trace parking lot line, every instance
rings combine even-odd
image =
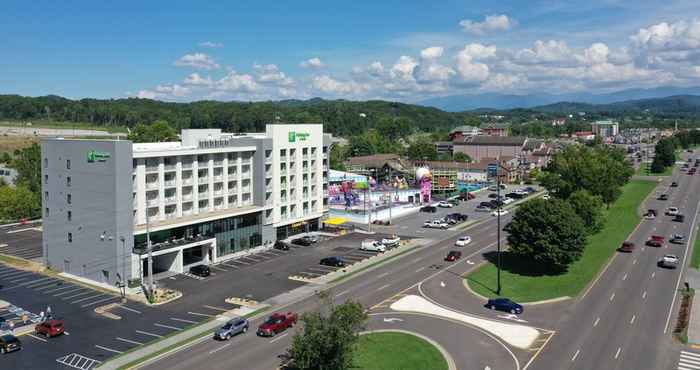
[[[13,289],[26,286],[26,285],[31,284],[35,282],[44,281],[49,279],[53,279],[50,277],[47,277],[39,279],[28,281],[30,282],[24,282],[16,285],[12,287],[5,289],[8,290]]]
[[[299,274],[306,275],[310,275],[321,276],[325,274],[323,274],[311,272],[305,271],[303,272],[302,272]]]
[[[286,333],[282,335],[277,337],[277,338],[270,340],[269,344],[270,343],[273,343],[287,336],[290,333]]]
[[[12,283],[15,283],[20,282],[26,280],[30,278],[30,276],[28,276],[18,279],[9,281]]]
[[[45,338],[41,338],[32,334],[26,334],[29,336],[33,338],[46,343],[47,342],[48,342]]]
[[[81,299],[71,302],[71,304],[75,304],[78,303],[95,298],[107,295],[104,293],[93,296],[81,298]]]
[[[139,330],[135,330],[135,332],[145,335],[154,337],[158,338],[162,338],[164,336],[156,334],[143,331]]]
[[[31,283],[26,285],[26,287],[30,288],[34,288],[38,286],[41,286],[47,284],[54,284],[60,280],[52,279],[51,280],[47,282],[47,281],[36,283]]]
[[[58,286],[63,286],[65,285],[60,283],[62,282],[60,280],[56,280],[49,283],[43,284],[39,284],[33,287],[34,290],[40,291],[44,289],[50,288]]]
[[[80,290],[87,289],[85,288],[73,286],[69,286],[72,288],[76,288],[74,289],[56,294],[52,295],[55,297],[58,297],[65,294],[69,294]],[[53,291],[57,291],[60,289],[57,289]]]
[[[98,345],[95,345],[95,347],[103,350],[119,354],[121,354],[124,352],[116,350],[102,346]]]
[[[90,289],[84,288],[78,288],[78,289],[74,291],[69,291],[72,292],[86,290],[85,292],[79,293],[74,295],[63,297],[60,299],[65,300],[71,299],[82,295],[93,293],[92,292]],[[60,294],[65,294],[68,292],[64,292]],[[59,295],[55,295],[53,296],[57,296]]]
[[[32,274],[32,272],[20,270],[15,270],[12,272],[8,273],[0,274],[0,278],[4,279],[6,278],[10,278],[16,275],[17,276],[24,274]]]
[[[226,261],[228,262],[240,264],[246,265],[250,265],[251,263],[243,261],[240,260],[240,258],[233,261]]]
[[[211,268],[216,270],[223,271],[229,271],[229,270],[222,268],[216,265],[210,265]]]
[[[129,343],[137,345],[143,345],[143,343],[127,339],[119,337],[117,337],[114,339],[121,341],[128,343]]]
[[[203,305],[203,307],[208,308],[214,310],[222,311],[224,312],[229,311],[229,309],[219,308],[221,307],[216,307],[208,305]]]
[[[317,271],[325,273],[329,273],[335,271],[334,269],[326,269],[319,267],[311,267],[307,269],[311,271]]]
[[[214,315],[205,314],[194,312],[188,312],[188,314],[198,316],[209,317],[213,317]]]
[[[183,319],[175,318],[171,318],[171,320],[187,323],[192,324],[196,324],[199,322]]]
[[[121,304],[119,305],[116,306],[116,307],[124,309],[128,311],[129,311],[133,312],[137,314],[141,314],[141,311],[136,310],[134,309]]]
[[[170,329],[178,331],[182,331],[184,329],[177,327],[172,326],[156,323],[154,323],[154,326],[156,326]]]
[[[84,308],[100,303],[114,299],[119,298],[115,296],[109,296],[111,297],[106,298],[93,302],[82,305],[80,306],[83,308]]]

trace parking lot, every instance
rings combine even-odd
[[[39,224],[28,224],[24,225],[16,225],[5,227],[0,227],[0,254],[5,254],[30,260],[34,260],[40,263],[43,255],[41,225]]]

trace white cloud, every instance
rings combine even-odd
[[[165,85],[158,85],[155,90],[159,93],[166,95],[170,95],[176,97],[183,97],[189,95],[190,89],[186,87],[181,86],[177,84],[173,84],[169,85],[167,84]]]
[[[202,53],[196,53],[192,54],[187,54],[182,57],[173,63],[175,66],[184,67],[192,67],[198,69],[210,70],[215,69],[219,69],[220,65],[215,62],[209,55]]]
[[[491,58],[495,56],[496,50],[495,46],[485,46],[481,44],[472,43],[468,45],[457,54],[456,61],[456,69],[461,80],[461,82],[471,83],[484,81],[489,77],[490,71],[489,66],[477,61]]]
[[[280,71],[276,64],[271,64],[263,65],[259,64],[254,64],[253,67],[256,73],[257,77],[257,81],[261,83],[267,83],[276,84],[284,86],[288,86],[294,84],[294,80],[286,75],[284,72]]]
[[[394,79],[405,81],[414,81],[413,72],[418,64],[412,57],[403,55],[399,58],[395,64],[391,67],[390,72],[390,76]]]
[[[204,77],[201,76],[197,73],[193,73],[189,75],[184,79],[183,83],[187,85],[200,86],[212,86],[213,82],[210,76]]]
[[[260,85],[255,81],[254,77],[248,74],[239,74],[234,70],[231,69],[226,76],[215,82],[218,90],[234,92],[255,92],[260,89]]]
[[[208,41],[203,41],[205,42],[201,42],[198,44],[200,47],[211,48],[220,48],[224,46],[223,43]]]
[[[443,54],[444,50],[442,47],[438,46],[434,46],[432,47],[426,48],[421,51],[421,58],[426,59],[433,59],[440,58]]]
[[[630,38],[636,48],[654,51],[670,51],[687,50],[700,48],[700,17],[689,22],[681,21],[673,23],[662,22],[639,30],[636,35],[631,36]]]
[[[313,78],[312,82],[315,89],[327,93],[335,95],[343,95],[356,94],[362,92],[365,88],[365,87],[353,81],[340,81],[328,75],[321,75]]]
[[[144,99],[156,99],[160,97],[160,96],[161,95],[156,92],[149,90],[139,90],[139,91],[136,96],[139,98]]]
[[[497,73],[492,75],[482,84],[481,88],[484,90],[496,91],[513,90],[521,90],[524,86],[523,85],[527,82],[527,78],[525,76],[504,74],[502,73]]]
[[[517,26],[517,21],[504,14],[499,15],[489,15],[485,17],[484,21],[480,22],[464,19],[459,24],[465,32],[475,35],[482,35],[497,31],[507,31]]]
[[[584,59],[587,64],[594,65],[598,64],[607,63],[610,51],[607,45],[603,43],[595,43],[584,51]]]
[[[301,62],[300,65],[303,68],[307,68],[316,69],[321,68],[325,66],[323,62],[317,57],[314,57],[307,60]]]
[[[515,62],[521,64],[527,65],[548,64],[564,64],[574,62],[574,55],[572,50],[567,46],[566,42],[554,40],[545,41],[537,40],[532,48],[521,49],[515,53]]]

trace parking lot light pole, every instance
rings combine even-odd
[[[501,228],[500,223],[501,211],[500,188],[501,183],[500,180],[500,163],[498,163],[496,168],[497,186],[497,249],[497,285],[496,294],[500,296],[501,292],[501,240],[500,236]]]
[[[120,240],[122,243],[123,254],[124,258],[122,260],[122,277],[121,281],[122,287],[121,291],[122,293],[122,302],[125,303],[125,298],[126,300],[125,294],[126,286],[125,282],[126,276],[126,267],[127,253],[125,243],[125,238],[121,235]]]

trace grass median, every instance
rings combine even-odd
[[[635,174],[637,176],[671,176],[675,167],[675,165],[670,166],[665,168],[663,172],[660,173],[652,171],[647,172],[647,164],[645,163],[641,163]]]
[[[558,275],[544,275],[538,272],[537,266],[526,265],[517,258],[507,252],[502,253],[501,295],[520,302],[531,302],[566,297],[576,297],[595,277],[621,244],[635,228],[640,220],[637,208],[657,185],[656,181],[634,180],[623,187],[622,196],[605,211],[605,225],[601,231],[589,237],[582,258],[571,265],[566,273]],[[497,270],[493,263],[488,262],[466,276],[470,288],[478,294],[488,297],[497,297],[495,291]]]
[[[691,267],[696,268],[696,269],[700,268],[700,236],[696,235],[694,242],[693,251],[691,259]],[[692,233],[688,236],[689,238],[692,234]]]
[[[368,333],[360,336],[355,359],[354,369],[363,370],[422,370],[426,369],[437,370],[448,370],[447,362],[439,350],[433,345],[421,338],[410,334],[394,332]]]

